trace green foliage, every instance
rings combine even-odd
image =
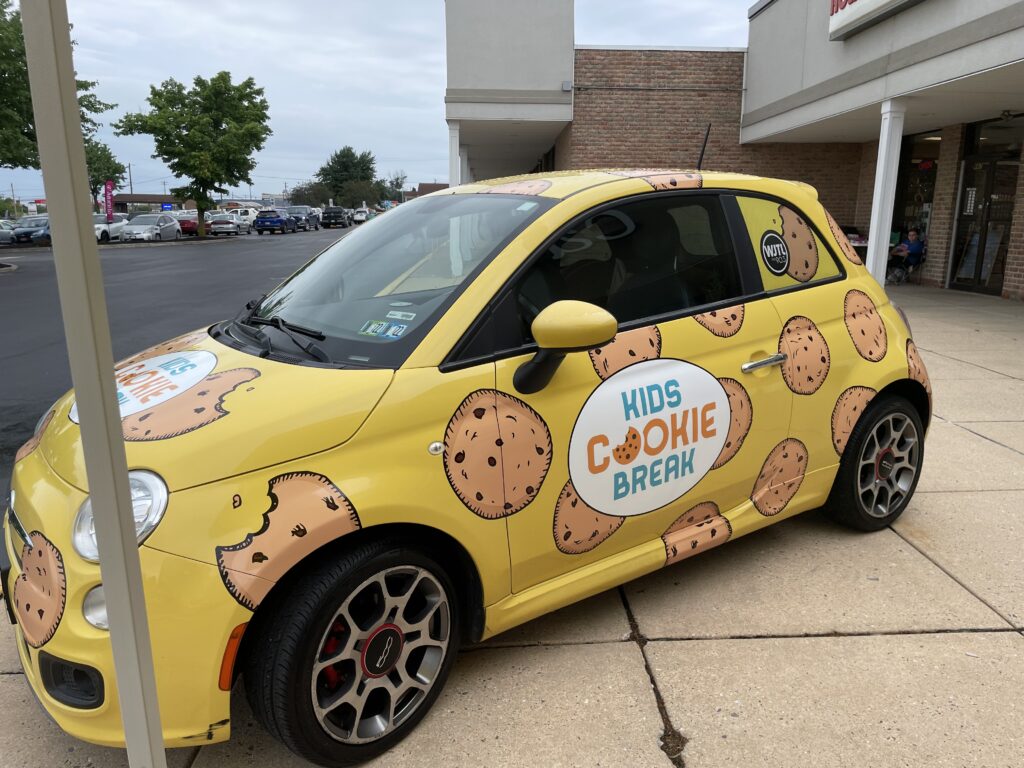
[[[316,178],[330,189],[336,199],[340,196],[345,185],[351,182],[373,182],[375,176],[376,164],[373,154],[368,150],[357,154],[351,146],[346,146],[332,154],[328,160],[317,172]]]
[[[332,190],[322,182],[316,181],[308,181],[294,186],[292,190],[289,198],[292,205],[308,205],[312,207],[319,207],[327,204],[330,199],[334,197]]]
[[[230,72],[223,71],[208,79],[196,76],[190,89],[172,78],[150,88],[149,111],[126,115],[113,126],[119,135],[150,134],[156,143],[154,157],[162,160],[178,178],[185,179],[187,184],[170,189],[181,200],[193,199],[199,211],[199,235],[205,234],[203,212],[214,207],[213,193],[228,194],[228,188],[253,183],[250,175],[256,164],[252,154],[261,149],[272,132],[268,124],[268,105],[262,88],[257,87],[253,77],[232,85]]]
[[[127,170],[125,166],[117,160],[108,146],[94,138],[85,138],[85,152],[91,197],[95,203],[107,179],[113,180],[115,187],[119,186],[123,183]]]
[[[39,161],[20,11],[13,9],[11,0],[0,0],[0,167],[15,168],[39,168]],[[76,80],[83,135],[91,138],[99,126],[93,116],[112,109],[117,105],[104,102],[91,92],[96,85],[95,81]]]
[[[369,206],[374,206],[381,200],[382,188],[379,182],[367,180],[354,180],[346,182],[335,196],[335,203],[344,207],[355,208],[362,206],[364,202]]]

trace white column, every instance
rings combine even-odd
[[[460,131],[459,121],[455,120],[448,121],[449,131],[449,185],[453,187],[461,184]]]
[[[88,483],[94,514],[121,715],[130,765],[134,768],[162,768],[166,766],[152,657],[119,410],[113,375],[113,361],[102,275],[93,227],[87,176],[65,0],[36,0],[22,3],[23,25],[37,138],[53,236],[53,251],[70,368],[75,388]],[[81,605],[68,602],[67,611],[81,611]]]
[[[905,99],[890,99],[882,102],[880,133],[870,223],[867,267],[879,283],[884,285],[893,215],[893,210],[906,106]]]
[[[466,147],[460,147],[460,183],[469,183],[473,181],[472,175],[469,167],[468,150]]]

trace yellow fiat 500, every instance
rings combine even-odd
[[[229,695],[239,675],[255,716],[291,749],[321,766],[350,765],[384,752],[413,729],[437,698],[461,646],[482,640],[543,614],[813,508],[863,531],[883,528],[903,512],[918,483],[931,396],[927,374],[903,319],[808,185],[732,174],[639,170],[566,173],[474,183],[410,202],[336,243],[234,318],[163,343],[118,364],[116,374],[166,744],[177,747],[229,738]],[[74,393],[55,403],[16,458],[10,506],[4,519],[4,589],[26,675],[43,706],[67,732],[94,743],[124,744]]]

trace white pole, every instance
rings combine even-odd
[[[892,225],[894,203],[906,106],[905,99],[890,99],[882,102],[879,145],[876,168],[870,224],[867,266],[872,275],[884,286],[887,263],[890,248],[889,244]]]
[[[113,375],[113,361],[102,275],[90,211],[81,203],[87,198],[88,184],[65,0],[35,0],[21,4],[36,131],[53,236],[55,265],[69,359],[76,395],[89,488],[93,507],[118,691],[129,762],[132,768],[166,768],[138,550],[129,491],[126,460]]]
[[[460,184],[461,172],[460,141],[460,126],[459,121],[455,120],[448,121],[449,131],[449,186],[454,187]]]

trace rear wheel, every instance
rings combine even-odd
[[[883,396],[873,401],[855,426],[846,445],[825,510],[831,517],[844,524],[863,531],[879,530],[893,523],[906,508],[917,486],[924,458],[924,428],[919,414],[909,400],[899,396]]]
[[[270,614],[250,629],[243,670],[247,696],[254,713],[267,729],[297,754],[322,766],[351,766],[382,754],[412,731],[435,701],[449,674],[460,642],[459,605],[453,584],[442,567],[434,559],[397,541],[384,540],[357,547],[335,561],[315,566],[298,578],[285,593],[274,596]]]
[[[108,243],[110,239],[108,232],[102,231],[100,236],[100,242],[104,244]]]

